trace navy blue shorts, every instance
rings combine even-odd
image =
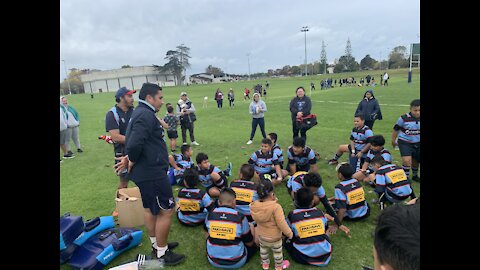
[[[140,190],[142,199],[143,207],[149,209],[153,215],[158,215],[161,209],[166,211],[175,207],[175,201],[173,195],[171,186],[167,177],[165,177],[150,181],[140,182],[136,183]]]
[[[410,156],[414,159],[420,162],[420,142],[416,143],[409,143],[399,139],[398,141],[399,151],[400,149],[400,154],[402,157],[405,156]]]
[[[167,135],[169,139],[174,139],[178,138],[178,134],[177,130],[167,130]]]

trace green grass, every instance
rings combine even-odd
[[[83,216],[84,220],[99,216],[110,215],[115,206],[114,197],[119,178],[113,174],[113,147],[98,139],[99,135],[106,134],[104,120],[106,112],[114,105],[114,92],[97,94],[91,99],[89,94],[75,95],[68,96],[70,104],[75,107],[81,116],[80,137],[82,148],[85,152],[79,154],[73,159],[66,160],[61,164],[60,181],[60,215],[66,212]],[[333,166],[327,165],[327,160],[331,158],[339,145],[348,143],[351,130],[353,126],[353,114],[367,87],[338,87],[320,92],[320,80],[323,76],[312,76],[307,78],[302,77],[269,79],[270,88],[266,102],[269,111],[265,113],[266,132],[276,132],[279,137],[279,143],[284,152],[291,143],[292,134],[289,107],[290,100],[294,97],[296,87],[304,86],[308,95],[310,82],[314,81],[317,88],[311,95],[313,104],[312,113],[317,114],[319,124],[309,131],[307,145],[320,153],[319,169],[328,198],[334,195],[334,186],[338,183]],[[243,101],[243,92],[245,87],[251,89],[254,84],[259,83],[265,84],[265,79],[254,81],[218,84],[175,87],[166,87],[163,92],[165,102],[177,103],[181,91],[187,91],[197,110],[197,120],[195,124],[195,138],[201,145],[194,148],[194,155],[200,152],[207,153],[212,164],[225,168],[227,159],[233,163],[234,177],[238,174],[239,166],[247,161],[252,152],[260,148],[261,134],[258,128],[252,145],[246,145],[251,130],[251,118],[248,112],[249,101]],[[391,130],[400,115],[409,111],[409,101],[420,97],[420,70],[413,70],[413,83],[407,84],[407,69],[389,71],[390,78],[388,87],[377,86],[373,87],[375,96],[381,105],[383,120],[375,122],[374,133],[384,135],[386,140],[386,148],[392,151],[394,163],[401,164],[400,154],[391,147]],[[341,231],[331,237],[333,251],[332,260],[326,269],[360,269],[361,265],[373,265],[372,246],[372,234],[379,211],[378,207],[373,207],[371,215],[366,221],[356,223],[344,222],[351,229],[352,239],[347,238]],[[188,255],[186,261],[175,269],[212,269],[205,255],[205,241],[202,227],[188,228],[179,225],[176,216],[173,220],[169,240],[180,242],[180,246],[174,251]],[[111,262],[107,267],[113,267],[132,260],[137,253],[150,253],[150,243],[143,225],[144,237],[141,245],[122,254]],[[213,95],[218,86],[226,94],[231,86],[234,90],[236,98],[234,109],[229,109],[226,98],[222,110],[217,110]],[[286,189],[283,185],[277,188],[277,194],[286,214],[294,208],[287,194]],[[258,269],[261,263],[257,253],[242,269]],[[348,74],[331,74],[334,79],[353,75],[358,79],[362,76],[367,76],[367,71]],[[291,269],[317,269],[295,263],[291,260]],[[370,72],[378,84],[382,71]],[[203,96],[209,96],[208,108],[202,109]],[[417,195],[420,194],[420,185],[414,181],[413,187]],[[376,194],[366,193],[367,200],[375,199]],[[163,117],[166,112],[163,106],[158,114]],[[178,188],[174,185],[174,196],[178,194]],[[69,265],[63,265],[60,269],[70,269]],[[340,161],[348,160],[345,154]],[[285,250],[284,257],[289,258]],[[367,192],[372,188],[365,187]]]

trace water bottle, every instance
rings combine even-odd
[[[164,260],[162,259],[152,258],[145,256],[147,255],[140,254],[137,256],[138,268],[140,270],[154,270],[164,268]]]

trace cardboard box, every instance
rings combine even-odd
[[[144,210],[142,202],[140,190],[137,186],[132,188],[126,188],[117,190],[115,199],[116,203],[116,210],[118,213],[118,222],[121,227],[134,227],[144,225]]]
[[[120,265],[116,267],[108,269],[111,270],[138,270],[138,264],[135,260],[135,262],[132,262]]]

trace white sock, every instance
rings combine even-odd
[[[157,247],[156,242],[156,237],[155,236],[153,237],[149,237],[152,244],[155,248]]]
[[[168,248],[168,245],[164,246],[166,247],[157,247],[157,257],[159,258],[163,256]]]

